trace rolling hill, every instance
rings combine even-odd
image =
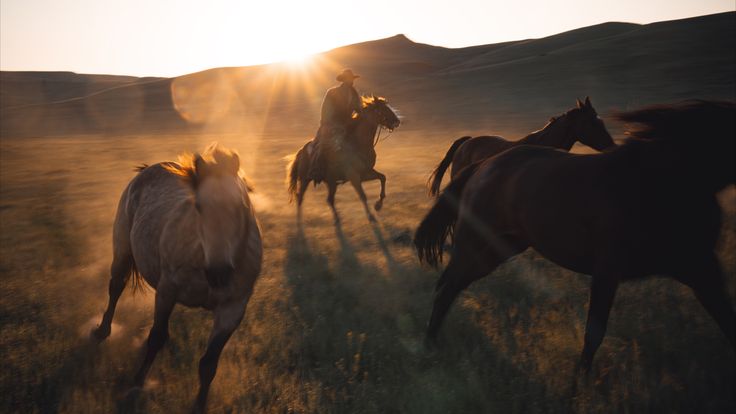
[[[299,67],[283,63],[245,67],[217,68],[173,78],[142,78],[102,75],[83,75],[66,72],[1,72],[1,137],[60,135],[91,133],[131,134],[182,131],[277,131],[299,129],[310,135],[318,120],[319,107],[324,90],[335,83],[334,76],[342,67],[351,67],[363,76],[356,85],[361,92],[386,95],[405,117],[405,128],[451,127],[462,134],[524,130],[517,125],[541,125],[546,118],[570,108],[576,97],[591,96],[596,108],[603,114],[656,102],[668,102],[691,98],[736,99],[736,13],[732,12],[642,25],[612,22],[578,29],[543,38],[453,49],[417,43],[402,35],[341,47],[315,56],[309,64]]]

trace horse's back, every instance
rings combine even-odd
[[[171,168],[177,168],[178,164],[167,162],[147,166],[142,169],[130,182],[123,195],[129,204],[129,209],[136,210],[140,204],[156,204],[157,201],[163,198],[185,198],[190,192],[182,183],[183,176],[172,172]]]
[[[611,153],[580,155],[549,148],[533,146],[517,146],[483,162],[463,193],[463,204],[472,206],[474,214],[483,218],[494,231],[518,237],[558,264],[581,273],[593,273],[594,258],[613,262],[623,278],[637,277],[654,272],[670,271],[672,267],[685,266],[692,252],[711,251],[716,241],[720,224],[720,211],[714,197],[691,194],[674,177],[655,174],[654,167],[646,164],[640,166],[633,147]],[[677,225],[677,231],[673,233],[672,225]],[[691,216],[694,220],[681,220]]]
[[[461,170],[469,165],[500,153],[514,146],[514,142],[509,141],[499,136],[478,136],[463,142],[454,155],[452,160],[451,175],[454,178]]]
[[[531,174],[536,176],[539,168],[554,168],[563,160],[573,159],[575,155],[556,149],[548,147],[525,145],[518,146],[512,146],[492,156],[486,157],[480,160],[481,165],[476,174],[480,179],[484,179],[490,176],[500,176],[502,180],[506,180],[510,177]]]
[[[516,210],[515,204],[526,202],[525,198],[529,195],[536,194],[539,186],[545,184],[544,174],[540,174],[540,169],[546,169],[557,161],[570,158],[571,154],[547,147],[527,146],[522,145],[511,148],[496,155],[480,161],[477,170],[466,186],[467,191],[463,191],[463,198],[473,198],[482,197],[488,194],[490,200],[491,196],[485,189],[492,188],[492,200],[503,198],[507,200],[503,205]],[[513,199],[514,203],[508,204]]]
[[[591,270],[587,258],[591,255],[587,249],[591,246],[589,222],[593,221],[591,204],[598,204],[599,200],[594,200],[598,195],[585,180],[598,173],[590,171],[586,177],[574,172],[581,169],[580,161],[582,156],[547,147],[521,145],[512,148],[482,162],[475,174],[468,183],[462,195],[462,204],[468,210],[462,213],[473,220],[479,218],[497,235],[518,241],[518,245],[532,245],[548,257],[569,268],[585,272]],[[575,245],[576,249],[570,249],[569,245]]]
[[[183,183],[183,177],[171,171],[169,167],[176,166],[172,163],[158,163],[144,168],[131,180],[121,197],[114,227],[115,229],[114,244],[128,244],[138,270],[152,286],[156,287],[160,271],[160,256],[159,247],[160,237],[172,215],[191,194],[191,190]]]

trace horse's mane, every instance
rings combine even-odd
[[[535,135],[540,133],[545,130],[552,125],[557,121],[564,117],[568,116],[581,111],[581,108],[573,108],[569,110],[558,116],[554,116],[550,117],[547,123],[541,128],[528,134],[524,139]]]
[[[216,175],[229,173],[233,168],[237,168],[237,174],[246,184],[248,191],[253,191],[254,189],[246,178],[243,172],[239,167],[239,156],[237,151],[221,146],[217,142],[213,142],[201,153],[196,154],[187,152],[183,153],[178,156],[177,162],[170,162],[162,164],[166,170],[180,177],[195,189],[198,181],[202,179],[204,175]]]
[[[549,126],[560,119],[564,117],[574,115],[581,112],[583,108],[572,108],[561,114],[562,115],[554,116],[550,117],[547,124],[541,129],[543,129]]]
[[[626,133],[632,137],[641,140],[653,140],[686,142],[696,134],[702,136],[725,135],[733,138],[736,128],[736,103],[724,101],[690,100],[675,104],[652,105],[638,110],[620,113],[614,116],[619,120],[638,125]]]
[[[384,104],[388,102],[385,97],[370,95],[372,96],[361,96],[361,98],[362,108],[366,108],[372,105],[379,103],[384,103]]]

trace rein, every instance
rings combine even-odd
[[[384,141],[390,137],[392,133],[392,131],[390,131],[382,140],[381,137],[381,133],[384,128],[386,128],[381,125],[379,125],[376,133],[374,139],[373,147],[375,148],[379,143]]]

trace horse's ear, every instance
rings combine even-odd
[[[193,164],[194,168],[194,177],[196,183],[199,179],[206,172],[207,164],[201,155],[199,153],[194,156],[194,160]]]
[[[584,103],[586,107],[591,108],[592,108],[592,105],[590,101],[589,96],[586,96],[585,101],[585,103]]]
[[[233,152],[226,153],[218,151],[214,155],[215,160],[218,166],[228,173],[233,175],[237,175],[240,167],[240,162],[239,157],[237,153],[233,151]]]
[[[195,170],[199,171],[205,169],[206,167],[206,163],[201,154],[196,154],[194,158],[194,164]]]
[[[583,107],[584,105],[582,101],[581,102],[579,98],[576,98],[576,104],[578,109],[584,108]]]
[[[229,157],[229,162],[225,165],[227,165],[228,172],[229,172],[233,175],[237,175],[240,168],[240,161],[239,156],[236,152],[232,152],[230,159]]]

